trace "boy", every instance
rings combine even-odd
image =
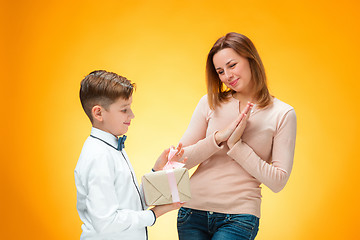
[[[82,232],[80,239],[142,239],[147,239],[147,226],[151,226],[155,223],[156,218],[169,211],[179,208],[181,204],[177,203],[155,207],[149,210],[145,210],[145,204],[143,200],[143,194],[137,183],[134,171],[124,148],[125,136],[117,138],[126,133],[134,116],[131,107],[134,85],[126,78],[110,72],[101,70],[92,72],[81,81],[80,98],[82,106],[92,124],[91,134],[84,143],[75,171],[75,182],[77,190],[77,209],[83,223]],[[167,161],[166,156],[170,150],[165,150],[155,164],[153,169],[158,170],[162,168]],[[179,145],[177,155],[171,160],[179,160],[184,152]]]

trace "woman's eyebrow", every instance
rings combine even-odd
[[[230,59],[225,65],[229,65],[230,63],[230,62],[234,61],[234,59]],[[219,66],[217,69],[216,67],[216,70],[221,69]]]

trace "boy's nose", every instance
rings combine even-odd
[[[135,116],[132,110],[131,109],[130,119],[133,119]]]

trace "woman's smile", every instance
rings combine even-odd
[[[233,87],[238,83],[239,79],[239,78],[234,80],[230,82],[229,81],[229,85],[231,85]]]

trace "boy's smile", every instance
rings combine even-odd
[[[131,124],[130,120],[129,122],[124,122],[124,124],[130,126],[130,122]]]

